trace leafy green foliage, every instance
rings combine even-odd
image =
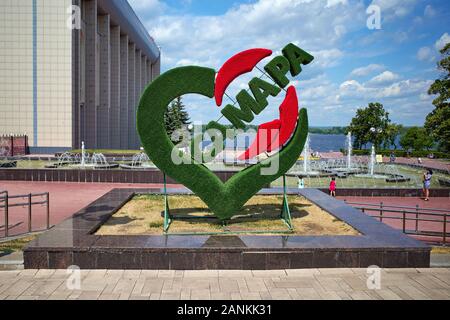
[[[397,148],[397,138],[401,133],[405,131],[403,126],[399,124],[389,124],[386,130],[385,138],[383,142],[383,147],[388,150],[392,145],[396,150]]]
[[[420,157],[425,158],[432,154],[433,154],[434,158],[443,159],[450,159],[450,154],[437,151],[431,151],[426,150],[422,151],[414,151],[410,152],[403,150],[377,150],[377,154],[381,154],[385,157],[389,157],[392,153],[397,157]],[[365,155],[366,156],[371,154],[371,149],[359,150],[354,149],[351,153],[356,156],[361,156]],[[341,152],[345,153],[347,151],[341,148]]]
[[[228,220],[238,213],[248,200],[266,185],[282,176],[295,164],[303,149],[308,131],[308,117],[305,109],[301,109],[298,127],[291,140],[281,151],[267,160],[247,168],[236,174],[224,184],[218,177],[205,166],[190,159],[188,155],[184,155],[186,162],[178,165],[173,162],[171,155],[174,146],[167,134],[164,124],[164,117],[168,104],[175,98],[184,94],[195,93],[211,98],[214,96],[215,70],[207,68],[191,66],[176,68],[171,70],[158,77],[144,92],[138,109],[137,122],[138,131],[146,152],[155,165],[172,178],[191,190],[204,201],[215,215],[222,220]],[[261,170],[268,167],[272,163],[278,163],[279,167],[274,174],[262,175]]]
[[[400,139],[400,144],[404,150],[408,150],[421,151],[425,149],[429,150],[433,145],[433,140],[426,132],[425,128],[414,127],[410,127],[407,131]]]
[[[435,109],[426,117],[425,127],[428,133],[432,135],[432,136],[439,145],[440,150],[446,152],[450,152],[450,102],[449,104],[450,96],[450,43],[447,43],[441,51],[440,51],[443,56],[438,65],[438,69],[443,72],[441,78],[436,80],[431,86],[428,92],[431,95],[438,95],[433,102]]]
[[[388,129],[392,120],[389,119],[389,113],[385,111],[383,105],[379,103],[369,103],[368,107],[358,109],[355,117],[353,118],[349,127],[347,127],[347,132],[351,131],[355,139],[354,146],[356,149],[360,149],[368,143],[373,143],[378,149],[381,144],[389,138]],[[370,130],[375,128],[375,131]]]
[[[189,115],[185,108],[184,104],[183,104],[181,96],[175,99],[170,105],[164,115],[164,121],[167,133],[168,133],[169,137],[172,137],[173,132],[187,126],[187,125],[191,124]],[[181,139],[176,139],[177,140],[172,142],[179,143]]]

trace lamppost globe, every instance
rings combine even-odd
[[[188,124],[188,130],[191,131],[195,128],[194,127],[191,123],[189,126]]]

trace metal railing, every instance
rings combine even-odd
[[[362,203],[350,202],[343,200],[348,204],[375,218],[378,218],[382,222],[385,220],[402,220],[402,232],[409,235],[438,238],[443,239],[440,241],[433,240],[429,242],[438,242],[444,245],[447,245],[447,240],[450,236],[447,225],[450,221],[450,211],[447,209],[422,208],[417,205],[414,207],[403,206],[387,205],[382,202],[378,204],[370,203]],[[437,223],[441,224],[440,231],[427,230],[421,229],[420,222],[424,222]],[[407,221],[413,221],[415,226],[414,229],[407,229]],[[398,215],[385,215],[390,213]],[[374,212],[378,212],[378,214],[371,214]]]
[[[13,234],[16,236],[34,232],[42,231],[50,229],[50,198],[48,192],[44,193],[38,193],[34,194],[32,193],[24,195],[16,195],[12,196],[6,191],[0,191],[0,210],[3,209],[4,213],[4,224],[2,227],[0,224],[0,230],[4,228],[4,234],[0,238],[8,238],[10,235],[10,231],[11,229],[9,220],[10,216],[10,208],[17,207],[27,207],[27,232],[19,234]],[[33,207],[38,205],[45,206],[46,212],[46,229],[42,230],[33,230],[32,224],[33,218]],[[12,203],[10,202],[15,199],[18,199],[24,202]]]

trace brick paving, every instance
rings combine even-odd
[[[0,191],[6,190],[12,195],[34,193],[50,192],[50,200],[51,224],[55,225],[70,217],[75,213],[106,193],[115,188],[159,188],[163,186],[159,184],[135,184],[73,183],[26,182],[14,181],[0,181]],[[420,207],[433,208],[450,209],[450,198],[431,198],[428,203],[419,198],[383,197],[337,197],[341,200],[346,199],[351,202],[375,203],[379,204],[381,200],[386,204],[405,206],[415,206],[417,203]],[[14,226],[10,233],[11,235],[18,234],[25,231],[27,227],[27,207],[18,207],[10,209],[10,226]],[[45,224],[45,208],[38,206],[33,208],[33,228],[38,229],[43,228]],[[421,227],[433,230],[435,229],[442,230],[442,223],[424,223]],[[396,228],[401,228],[401,221],[397,220],[388,220],[385,222]],[[3,210],[0,210],[0,236],[2,235],[3,229]],[[182,188],[182,185],[171,185],[170,188]]]
[[[162,188],[161,184],[120,184],[88,183],[62,183],[40,182],[0,181],[0,191],[8,191],[10,195],[20,195],[32,193],[39,193],[50,192],[50,204],[51,224],[55,225],[70,217],[74,214],[111,190],[117,188]],[[10,231],[10,235],[18,234],[26,231],[27,225],[27,207],[16,207],[10,209],[10,219],[9,224],[14,227]],[[33,226],[34,230],[42,229],[45,225],[45,207],[39,206],[33,206]],[[4,216],[4,212],[0,208],[0,236],[2,235]],[[168,187],[182,187],[179,185],[171,185]],[[23,202],[23,199],[13,200]]]
[[[309,300],[313,299],[328,300],[358,300],[439,299],[450,300],[450,268],[434,268],[432,269],[386,269],[380,270],[381,289],[377,290],[370,290],[367,285],[368,275],[366,269],[319,269],[256,271],[221,271],[217,270],[193,271],[160,271],[138,270],[134,271],[114,270],[84,270],[80,272],[80,287],[71,290],[69,285],[77,282],[70,279],[67,270],[24,270],[0,272],[0,300],[53,300],[109,300],[113,299],[134,300],[281,300]]]
[[[336,197],[340,200],[345,200],[348,202],[374,204],[378,205],[382,202],[384,206],[390,205],[406,207],[416,207],[416,204],[420,208],[427,208],[447,210],[447,215],[450,210],[450,198],[440,197],[430,198],[430,201],[425,201],[421,198],[413,197]],[[420,217],[424,219],[434,219],[438,221],[420,221],[417,228],[421,231],[428,231],[443,232],[443,217],[439,216],[434,216],[421,215]],[[402,220],[389,219],[385,218],[383,222],[394,228],[399,229],[403,229],[403,224]],[[416,223],[413,219],[406,222],[406,230],[415,230]],[[432,240],[439,241],[443,239],[440,237],[431,237],[413,236],[418,239],[423,240]],[[401,218],[403,213],[384,212],[384,216],[389,216]],[[378,215],[380,212],[371,211],[373,212],[365,212],[370,215]],[[407,218],[415,218],[415,214],[408,214]],[[447,233],[450,227],[450,221],[447,221]],[[351,205],[357,207],[359,205]],[[407,211],[415,211],[413,209]]]
[[[398,157],[400,158],[396,158],[396,163],[405,164],[415,165],[420,166],[424,168],[428,168],[442,170],[449,172],[450,172],[450,162],[447,160],[435,159],[421,158],[423,163],[419,164],[418,162],[418,158],[412,158]],[[385,162],[390,162],[389,157],[384,157],[383,160]]]

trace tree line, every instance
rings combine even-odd
[[[428,95],[437,95],[433,102],[434,110],[427,116],[423,128],[418,126],[406,128],[401,125],[393,123],[389,117],[389,113],[385,110],[383,105],[377,102],[369,103],[368,107],[358,109],[356,115],[346,129],[346,132],[352,132],[354,139],[354,149],[364,149],[369,143],[374,145],[378,149],[383,148],[388,150],[392,146],[397,150],[397,137],[400,136],[399,144],[405,151],[419,151],[435,149],[442,152],[449,153],[450,149],[450,42],[441,50],[442,58],[438,63],[438,68],[442,73],[440,77],[431,86],[428,91]]]

